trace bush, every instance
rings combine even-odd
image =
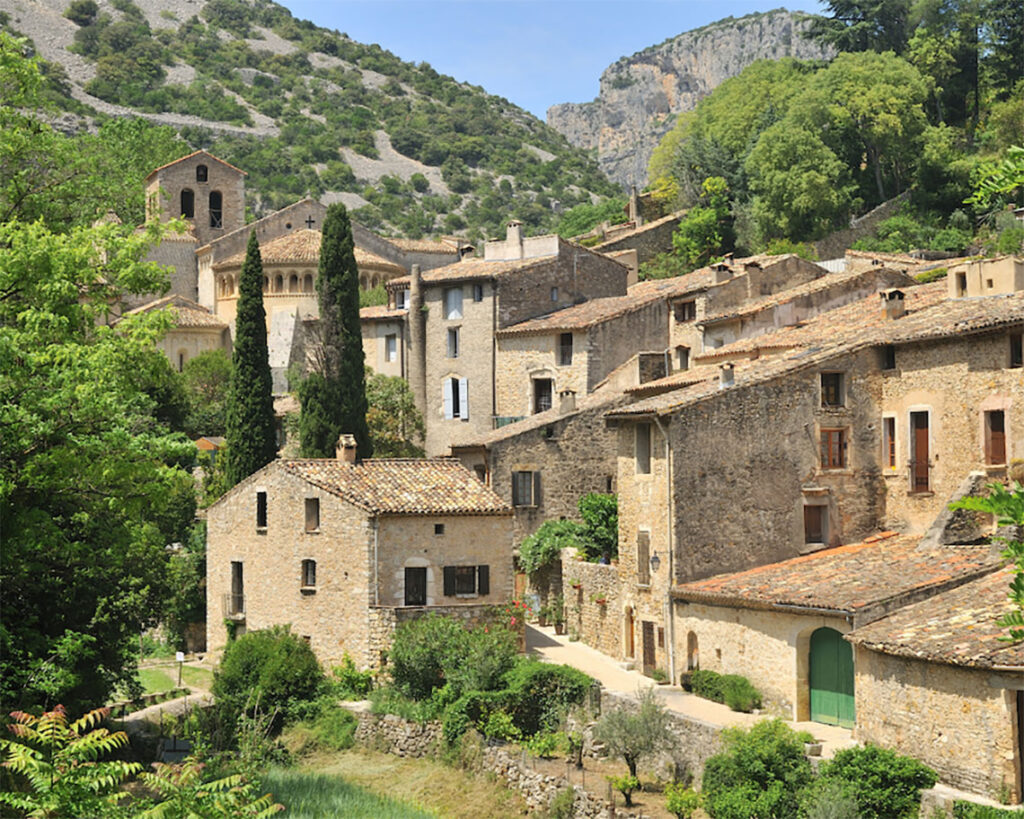
[[[1023,815],[1021,811],[1003,809],[960,800],[956,800],[953,804],[953,819],[1019,819]]]
[[[807,790],[804,795],[803,800],[805,807],[805,819],[861,819],[855,800],[840,782],[833,780],[827,780],[819,777]]]
[[[638,708],[634,710],[621,707],[605,713],[593,728],[593,737],[606,745],[609,755],[621,757],[628,767],[630,775],[636,777],[638,760],[652,754],[675,747],[676,738],[669,728],[669,718],[667,710],[657,697],[653,689],[649,688],[638,693]]]
[[[700,794],[680,783],[671,783],[665,788],[666,804],[666,810],[671,813],[679,819],[691,819],[695,811],[700,807],[701,799]]]
[[[823,764],[822,777],[841,782],[855,800],[862,819],[896,819],[900,817],[916,815],[920,802],[920,791],[933,786],[937,780],[936,772],[919,761],[873,745],[844,749],[835,755],[833,760]]]
[[[552,757],[562,743],[564,736],[556,732],[544,731],[540,731],[524,743],[526,748],[532,755],[545,759],[548,759]]]
[[[512,670],[506,674],[505,681],[507,688],[507,709],[512,716],[516,725],[524,735],[531,736],[542,730],[555,730],[571,707],[582,703],[595,681],[583,672],[569,666],[545,663],[529,658],[521,658]]]
[[[397,629],[389,657],[392,678],[397,689],[406,696],[416,700],[428,698],[435,689],[445,685],[445,669],[455,668],[465,653],[465,645],[468,633],[457,620],[439,615],[432,614],[403,624]]]
[[[755,724],[749,731],[741,729],[726,729],[722,735],[725,749],[707,760],[702,782],[705,810],[714,819],[748,819],[753,816],[799,816],[798,794],[812,779],[811,767],[803,752],[803,743],[810,738],[807,734],[794,732],[780,720],[767,720]]]
[[[555,563],[559,560],[563,548],[581,548],[582,544],[581,538],[583,527],[575,522],[567,520],[548,520],[534,533],[523,540],[520,546],[519,563],[525,573],[532,575],[544,568]]]
[[[445,708],[442,717],[442,727],[445,740],[449,746],[454,745],[467,731],[487,722],[492,712],[502,709],[506,701],[504,692],[490,692],[473,691],[465,693]]]
[[[692,672],[690,683],[693,693],[703,698],[718,702],[724,702],[724,694],[721,683],[721,675],[714,671],[697,669]]]
[[[575,799],[575,791],[571,786],[558,792],[549,804],[545,815],[546,819],[572,819]]]
[[[338,707],[331,699],[322,698],[305,718],[289,729],[289,746],[295,753],[306,753],[314,751],[341,751],[352,747],[358,722],[357,718],[348,710]]]
[[[341,665],[332,669],[332,674],[336,687],[336,694],[343,699],[363,699],[369,694],[373,687],[374,674],[372,670],[359,671],[349,654],[345,651]]]
[[[622,793],[625,799],[625,804],[628,808],[633,805],[632,800],[632,793],[640,788],[640,783],[637,777],[633,775],[619,776],[621,777],[608,776],[607,779],[612,786],[614,788]]]
[[[762,705],[761,695],[747,679],[740,675],[721,675],[713,671],[697,669],[692,673],[691,686],[693,693],[710,700],[728,705],[732,710],[748,712]]]
[[[523,736],[514,723],[511,716],[503,710],[495,710],[490,712],[486,719],[478,723],[478,727],[485,737],[489,739],[497,739],[509,742],[518,741]]]
[[[247,708],[251,711],[256,705],[264,712],[279,710],[284,714],[294,703],[316,699],[324,683],[324,675],[310,646],[299,637],[290,633],[288,627],[276,626],[272,628],[248,633],[228,644],[219,668],[215,674],[212,691],[216,699],[238,712]]]

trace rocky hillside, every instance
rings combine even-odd
[[[548,125],[566,136],[570,143],[583,149],[597,149],[599,164],[610,179],[624,186],[647,184],[647,165],[654,148],[673,124],[676,114],[690,110],[724,80],[736,75],[754,61],[788,56],[804,59],[819,59],[829,56],[819,45],[800,37],[809,16],[780,9],[737,19],[729,18],[685,33],[612,64],[601,74],[599,98],[587,103],[567,103],[550,107],[547,117]]]
[[[411,64],[380,48],[298,19],[272,0],[0,0],[0,27],[26,37],[45,62],[52,96],[63,110],[62,127],[91,128],[107,116],[137,116],[175,128],[192,149],[206,148],[248,172],[249,208],[257,216],[309,194],[327,202],[344,201],[363,225],[387,234],[411,237],[456,233],[472,240],[503,234],[502,222],[514,215],[533,233],[552,230],[565,209],[617,192],[590,156],[533,116],[504,99],[437,73],[427,63]]]

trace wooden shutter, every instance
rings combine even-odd
[[[1005,427],[1005,419],[1004,410],[985,412],[986,452],[986,463],[991,464],[1006,464]]]
[[[489,584],[489,565],[479,565],[477,568],[477,593],[480,595],[487,595],[490,593]]]
[[[540,506],[541,490],[541,474],[539,471],[532,473],[533,483],[533,489],[532,506]]]
[[[512,502],[513,506],[521,505],[519,486],[519,473],[514,471],[511,473],[512,493]]]
[[[453,418],[453,400],[452,379],[446,379],[443,382],[443,406],[444,416],[447,420]]]
[[[459,378],[459,417],[464,421],[469,420],[468,391],[468,378]]]
[[[650,533],[646,531],[638,531],[637,536],[637,583],[643,585],[650,585]]]
[[[444,596],[455,596],[456,592],[456,567],[452,566],[445,566],[443,569],[443,592]]]

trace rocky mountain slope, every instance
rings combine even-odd
[[[376,45],[361,44],[341,34],[293,17],[286,8],[267,0],[0,0],[0,28],[28,37],[34,50],[49,64],[45,71],[63,110],[62,127],[92,128],[106,116],[137,116],[175,128],[193,149],[205,148],[247,171],[248,205],[256,217],[310,194],[326,202],[344,201],[364,225],[383,233],[411,238],[454,233],[473,240],[503,234],[503,223],[511,216],[521,219],[532,234],[552,230],[565,209],[617,192],[589,155],[527,112],[481,89],[437,73],[428,64],[410,64]]]
[[[546,123],[567,137],[570,143],[584,149],[597,149],[598,163],[610,179],[624,186],[641,186],[647,183],[647,167],[652,151],[680,113],[693,109],[697,102],[725,80],[736,75],[755,60],[788,57],[817,60],[830,56],[819,45],[800,36],[810,17],[779,9],[736,19],[729,18],[680,35],[611,64],[601,75],[599,98],[587,103],[566,103],[550,107]]]

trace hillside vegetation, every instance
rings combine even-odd
[[[677,251],[704,262],[696,247],[715,253],[781,247],[821,238],[883,202],[903,193],[907,201],[897,215],[881,224],[875,237],[859,240],[863,249],[897,252],[919,248],[950,252],[1020,252],[1024,233],[1006,206],[1019,200],[1022,178],[1011,179],[1015,145],[1024,143],[1024,14],[1019,3],[1002,0],[953,0],[941,4],[907,0],[835,0],[828,4],[833,16],[814,21],[810,35],[841,52],[829,63],[791,60],[757,62],[724,83],[679,120],[652,157],[650,172],[659,196],[676,206],[695,206],[683,228],[688,242],[677,241]],[[981,196],[971,194],[1006,162],[1010,176]]]
[[[196,6],[199,15],[183,18],[166,2],[148,2],[145,11],[130,0],[115,0],[101,10],[93,0],[73,0],[63,13],[70,28],[67,49],[56,50],[47,69],[52,95],[64,110],[87,116],[119,105],[130,112],[200,116],[209,126],[179,125],[177,130],[191,149],[204,148],[248,171],[251,209],[257,216],[307,195],[348,204],[356,220],[380,232],[414,238],[452,232],[475,240],[501,233],[503,220],[515,215],[532,233],[552,230],[563,210],[617,192],[584,151],[571,148],[563,137],[512,103],[434,71],[428,63],[410,64],[378,46],[360,44],[341,34],[292,17],[288,10],[268,0],[213,0]],[[90,79],[51,63],[76,55],[94,70]],[[19,29],[24,19],[7,19],[7,28]]]

